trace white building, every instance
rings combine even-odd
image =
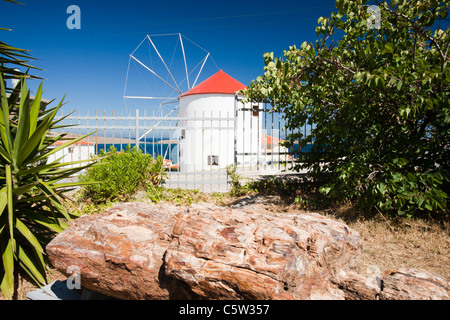
[[[83,140],[81,140],[67,147],[60,150],[49,156],[48,163],[50,163],[62,157],[62,159],[58,162],[62,163],[66,163],[76,161],[87,160],[91,158],[91,155],[95,155],[95,142],[90,142]],[[64,140],[57,141],[52,145],[55,147],[62,145],[69,141]],[[68,166],[72,168],[82,166],[88,164],[87,163],[73,164]]]
[[[181,129],[180,158],[181,171],[194,171],[224,168],[234,163],[235,151],[235,138],[236,138],[237,163],[256,163],[260,149],[262,118],[259,114],[260,104],[250,103],[244,106],[251,112],[239,112],[235,119],[235,93],[247,87],[221,70],[179,97],[180,105],[180,115],[183,119],[180,124]]]

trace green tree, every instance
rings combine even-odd
[[[448,68],[450,39],[447,19],[449,3],[430,0],[422,1],[393,0],[389,3],[376,1],[380,14],[380,29],[369,28],[370,14],[367,1],[337,0],[335,4],[338,12],[318,19],[317,34],[319,38],[314,44],[304,42],[299,49],[294,45],[284,52],[284,57],[274,58],[273,53],[265,53],[265,74],[251,82],[245,93],[248,100],[268,99],[276,110],[285,111],[288,129],[295,130],[306,124],[315,124],[310,135],[304,137],[299,129],[288,137],[287,146],[293,146],[298,140],[301,147],[311,144],[311,153],[299,153],[299,161],[294,169],[309,168],[311,175],[326,174],[329,180],[321,189],[324,194],[338,199],[359,200],[359,204],[402,215],[412,215],[419,211],[446,211],[449,188],[450,140],[449,75]]]

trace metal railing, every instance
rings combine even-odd
[[[197,189],[204,192],[227,192],[230,180],[225,169],[229,166],[235,166],[238,173],[248,176],[256,175],[279,174],[285,171],[297,161],[291,154],[291,150],[284,147],[283,142],[288,134],[283,114],[273,111],[269,104],[263,103],[256,107],[247,108],[236,99],[235,114],[195,114],[189,117],[180,115],[179,109],[169,113],[142,111],[111,113],[87,112],[82,115],[80,111],[61,113],[58,117],[63,118],[62,125],[72,125],[63,130],[71,138],[94,132],[70,150],[66,150],[54,157],[64,156],[64,161],[82,160],[99,154],[101,150],[108,151],[112,146],[120,152],[133,145],[152,157],[163,156],[168,176],[164,184],[167,188]],[[201,155],[189,154],[193,150]],[[245,119],[254,118],[249,122]],[[306,127],[301,129],[306,131]]]
[[[240,101],[243,97],[236,95],[235,110],[235,149],[234,151],[235,165],[238,171],[245,175],[250,175],[254,174],[269,175],[282,174],[286,172],[296,164],[299,159],[297,152],[300,145],[300,141],[296,141],[288,148],[285,143],[290,135],[300,136],[296,133],[300,133],[304,136],[309,135],[313,127],[312,125],[306,125],[300,128],[292,129],[286,129],[289,127],[284,113],[276,110],[267,102],[261,102],[249,104],[244,104]],[[254,139],[241,139],[241,143],[237,143],[239,136],[245,135],[249,136],[249,131],[254,133]],[[248,124],[239,126],[239,122]],[[246,120],[253,117],[254,121]]]

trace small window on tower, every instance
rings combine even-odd
[[[253,108],[253,116],[256,116],[257,117],[259,113],[259,110],[258,105],[254,105]]]
[[[181,139],[184,139],[185,137],[185,129],[182,129],[181,132]]]
[[[215,155],[209,155],[208,158],[208,165],[220,165],[218,164],[219,160],[219,156]]]

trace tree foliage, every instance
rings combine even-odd
[[[302,43],[300,47],[292,46],[284,52],[284,57],[274,57],[273,53],[265,53],[265,74],[253,81],[245,92],[248,100],[269,100],[275,109],[285,112],[288,129],[295,130],[306,124],[315,124],[310,135],[304,136],[299,129],[288,137],[287,146],[299,142],[301,148],[312,143],[311,153],[300,153],[295,169],[308,168],[312,175],[327,174],[330,180],[322,188],[323,193],[338,199],[359,200],[360,205],[373,206],[382,211],[394,212],[400,215],[412,215],[418,211],[446,211],[449,186],[450,142],[449,74],[448,69],[450,39],[447,16],[449,3],[430,0],[422,1],[393,0],[388,2],[377,2],[381,18],[379,30],[366,25],[369,17],[367,1],[336,0],[337,13],[319,18],[316,32],[319,38],[315,43]]]

